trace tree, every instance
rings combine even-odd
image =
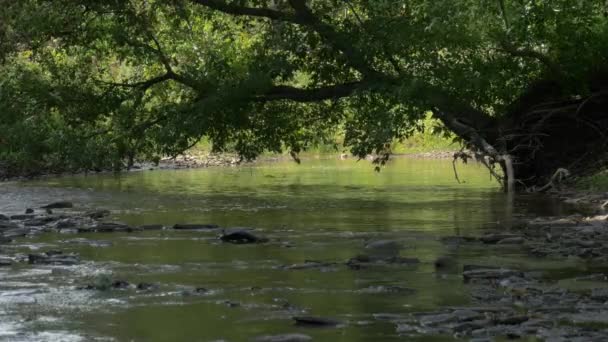
[[[29,122],[24,117],[41,118],[37,128],[53,123],[62,133],[53,146],[78,146],[71,152],[44,145],[46,152],[60,150],[64,153],[55,159],[89,167],[109,163],[120,167],[124,159],[179,153],[206,136],[219,152],[231,143],[244,158],[253,158],[264,150],[277,151],[287,149],[295,155],[339,127],[345,130],[345,143],[355,155],[377,154],[382,164],[390,153],[390,142],[410,135],[417,121],[429,109],[491,168],[496,164],[504,170],[506,187],[518,184],[528,187],[546,183],[559,167],[578,174],[605,165],[608,124],[606,113],[608,79],[604,75],[608,53],[608,23],[604,1],[537,0],[455,1],[412,0],[408,1],[358,0],[156,0],[102,1],[72,0],[26,0],[6,6],[2,13],[2,75],[16,74],[0,101],[14,116],[7,126]],[[9,105],[24,94],[27,105]],[[45,128],[42,135],[58,129]]]

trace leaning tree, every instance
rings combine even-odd
[[[74,165],[88,165],[82,154],[93,155],[96,160],[121,160],[182,152],[206,136],[220,152],[229,145],[246,158],[253,158],[263,151],[289,150],[293,156],[338,129],[345,133],[345,144],[356,156],[377,155],[376,163],[384,163],[390,154],[391,142],[411,134],[424,113],[430,111],[509,188],[531,188],[548,182],[558,169],[579,175],[605,166],[608,126],[608,20],[605,0],[496,0],[492,1],[378,0],[25,0],[1,1],[0,54],[2,58],[0,103],[5,113],[0,125],[6,132],[37,132],[47,145],[34,151],[52,156],[55,150],[64,151],[53,160],[75,159]],[[20,149],[5,137],[4,148]],[[470,156],[463,152],[456,155],[465,159]]]

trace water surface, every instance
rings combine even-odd
[[[566,209],[546,199],[523,196],[512,203],[480,165],[459,166],[460,185],[454,178],[451,161],[395,159],[379,174],[367,161],[309,160],[299,165],[287,162],[232,168],[138,172],[119,175],[71,176],[33,182],[4,184],[0,200],[0,212],[15,213],[56,200],[73,200],[79,209],[100,208],[113,210],[113,219],[132,225],[190,223],[214,223],[224,227],[250,227],[272,241],[263,245],[233,245],[219,243],[216,231],[156,231],[83,235],[47,234],[20,241],[15,248],[22,251],[57,249],[79,253],[84,261],[82,266],[24,268],[0,270],[0,321],[11,322],[0,329],[13,339],[36,340],[87,340],[108,338],[119,341],[245,341],[260,335],[300,332],[322,341],[387,341],[403,339],[396,333],[395,325],[382,319],[388,315],[401,315],[468,303],[469,297],[458,270],[437,274],[432,263],[439,256],[450,256],[457,264],[476,263],[511,265],[528,268],[552,267],[526,257],[520,250],[506,249],[497,254],[483,249],[447,247],[438,240],[445,235],[478,235],[485,229],[500,226],[508,227],[517,217],[556,214]],[[419,266],[382,266],[360,270],[349,269],[343,262],[364,252],[364,243],[379,239],[395,239],[405,246],[400,255],[421,259]],[[103,292],[74,290],[74,286],[81,285],[105,274],[134,283],[158,283],[157,291],[128,290]],[[331,316],[346,323],[337,329],[312,329],[293,326],[293,315]],[[290,270],[283,266],[302,263],[309,259],[337,264],[320,269]],[[73,241],[82,238],[112,242],[111,247],[93,247]],[[194,288],[207,288],[206,293],[193,293]]]

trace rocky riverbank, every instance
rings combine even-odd
[[[599,341],[608,339],[608,273],[604,266],[608,260],[608,215],[580,215],[549,217],[520,220],[509,227],[497,226],[479,236],[446,236],[440,240],[450,251],[456,248],[492,250],[497,256],[506,251],[517,250],[539,260],[578,260],[588,266],[583,269],[558,275],[545,273],[542,269],[528,269],[496,264],[457,264],[450,257],[434,260],[436,276],[458,273],[470,297],[470,305],[446,308],[437,311],[396,314],[374,315],[376,321],[393,324],[396,334],[409,338],[431,335],[447,335],[479,341],[490,341],[497,337],[514,338],[536,338],[553,341]],[[241,244],[276,244],[289,248],[289,244],[284,241],[274,241],[249,228],[222,228],[214,224],[178,223],[171,226],[149,225],[135,227],[109,220],[111,213],[104,209],[79,211],[77,205],[67,201],[58,201],[39,208],[24,208],[22,215],[0,215],[0,267],[28,268],[38,265],[71,266],[85,262],[80,255],[59,250],[40,250],[25,254],[16,252],[9,247],[14,240],[21,241],[26,237],[49,232],[79,236],[68,241],[98,248],[106,248],[109,242],[87,238],[88,233],[108,233],[117,232],[137,234],[149,230],[197,230],[213,232],[218,238],[218,243]],[[414,256],[404,257],[398,253],[402,247],[397,241],[379,240],[366,243],[364,253],[342,261],[306,260],[301,263],[280,266],[280,270],[291,272],[302,270],[325,272],[346,269],[352,272],[365,272],[384,267],[418,267],[422,262]],[[130,283],[124,280],[101,276],[88,283],[74,284],[73,291],[155,291],[162,285],[149,282]],[[341,321],[328,317],[302,316],[302,310],[287,310],[298,325],[333,327],[359,323]],[[372,286],[361,291],[408,294],[416,291],[405,286]],[[207,288],[181,289],[186,296],[200,296],[209,293]],[[310,336],[290,334],[304,340],[310,340]],[[262,335],[261,340],[275,337]],[[238,306],[236,301],[225,305]],[[594,197],[593,203],[602,199]]]

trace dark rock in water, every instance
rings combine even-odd
[[[4,258],[0,258],[0,267],[4,267],[11,266],[13,263],[14,262],[10,259]]]
[[[499,268],[488,266],[481,266],[465,265],[464,268],[463,277],[466,282],[476,279],[481,280],[497,280],[512,277],[524,277],[523,272],[509,269]]]
[[[6,230],[19,228],[20,227],[16,224],[11,222],[2,221],[1,223],[0,221],[0,231]]]
[[[329,318],[318,317],[308,316],[296,316],[291,318],[295,321],[296,325],[305,326],[328,327],[333,327],[337,326],[341,324],[341,322],[337,320]]]
[[[512,316],[510,317],[500,318],[495,321],[496,324],[503,325],[517,325],[525,322],[529,320],[529,317],[525,316]]]
[[[24,222],[25,227],[26,226],[35,227],[40,227],[57,220],[57,218],[55,217],[48,216],[46,217],[42,217],[30,219]]]
[[[381,285],[377,286],[372,286],[362,289],[358,291],[360,293],[375,294],[397,293],[402,294],[412,294],[416,292],[414,289],[404,287],[400,286],[392,285],[384,286],[386,285]]]
[[[303,270],[310,269],[323,268],[335,266],[338,264],[336,263],[330,262],[326,262],[311,260],[305,260],[304,263],[299,264],[287,265],[280,267],[284,269],[295,270]]]
[[[47,208],[46,210],[45,208],[45,212],[48,214],[53,214],[53,211],[51,209]]]
[[[142,282],[142,283],[137,284],[136,289],[142,291],[148,291],[155,290],[159,288],[159,284],[149,283]]]
[[[175,224],[172,229],[181,230],[195,230],[214,229],[218,229],[219,227],[218,225],[212,224]]]
[[[31,219],[35,217],[35,215],[31,214],[20,214],[18,215],[13,215],[9,218],[12,220],[24,220]]]
[[[28,208],[25,210],[25,214],[32,214],[34,213],[34,209],[30,208]]]
[[[209,292],[210,291],[206,288],[202,287],[197,287],[194,292],[198,294],[205,294]]]
[[[102,223],[99,223],[91,229],[97,232],[110,232],[121,231],[125,232],[131,229],[132,228],[123,223],[113,222],[106,222]]]
[[[441,256],[436,259],[434,263],[435,268],[438,270],[452,269],[457,267],[458,264],[456,259],[454,257],[446,256]]]
[[[28,261],[30,264],[59,265],[71,265],[78,264],[80,260],[77,254],[64,254],[60,251],[48,251],[48,252],[36,254],[28,254]]]
[[[311,337],[307,335],[296,333],[291,334],[275,335],[270,335],[260,336],[254,339],[255,342],[301,342],[312,341]]]
[[[41,208],[46,209],[62,209],[73,208],[73,203],[68,201],[57,201],[59,202],[54,202],[47,205],[41,207]]]
[[[121,280],[116,280],[112,282],[111,287],[114,289],[126,289],[130,287],[130,285],[127,281]]]
[[[269,240],[267,238],[259,237],[246,230],[234,230],[225,233],[220,236],[220,240],[231,243],[238,244],[263,243]]]
[[[160,230],[164,229],[164,226],[162,225],[143,225],[138,227],[139,228],[142,230],[146,231],[147,230]]]
[[[510,238],[505,238],[498,241],[497,244],[500,245],[517,245],[522,244],[525,242],[524,238],[520,237],[508,237]]]
[[[420,263],[420,260],[417,258],[411,258],[398,256],[386,257],[373,256],[363,255],[357,255],[357,256],[348,260],[345,264],[350,268],[356,270],[370,266],[379,265],[416,265]]]
[[[241,307],[241,303],[229,300],[225,300],[227,301],[224,301],[224,304],[231,308]]]
[[[104,217],[110,215],[110,211],[108,210],[93,210],[95,211],[90,211],[85,214],[85,216],[94,219],[99,219]]]
[[[67,218],[69,219],[62,219],[58,221],[57,222],[55,227],[58,229],[60,229],[73,228],[77,226],[77,224],[74,220]]]
[[[0,215],[0,221],[8,221],[9,219],[9,217],[5,215],[1,214]]]
[[[378,240],[369,242],[365,245],[366,253],[373,257],[380,258],[385,258],[398,257],[401,249],[403,249],[403,245],[401,242],[393,240]]]
[[[608,288],[596,288],[591,291],[591,299],[598,301],[608,301]]]

